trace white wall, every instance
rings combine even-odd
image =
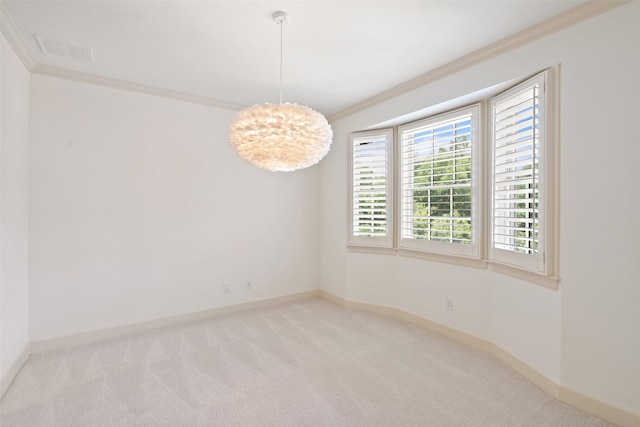
[[[29,73],[15,54],[2,34],[0,44],[0,132],[0,311],[0,397],[15,373],[27,351],[29,339],[28,331],[28,149]]]
[[[335,133],[334,148],[322,165],[321,218],[322,223],[321,288],[346,299],[398,308],[489,340],[560,385],[640,414],[640,285],[640,202],[635,174],[640,150],[634,127],[640,115],[637,78],[640,74],[640,2],[633,2],[599,16],[333,123]],[[560,290],[551,290],[493,272],[386,255],[371,255],[347,252],[347,134],[511,79],[521,79],[553,64],[561,64],[561,231]],[[446,312],[444,299],[454,298],[454,311]]]
[[[637,174],[640,145],[636,130],[640,113],[638,98],[640,94],[640,2],[635,1],[604,16],[564,32],[563,37],[572,49],[568,49],[563,74],[563,127],[562,164],[563,168],[561,273],[563,277],[562,320],[562,379],[567,386],[599,396],[640,412],[640,203]]]
[[[227,126],[236,112],[216,108],[33,74],[31,92],[30,219],[30,334],[34,341],[195,312],[227,305],[317,289],[319,285],[318,211],[319,171],[318,167],[293,174],[267,172],[242,162],[231,150],[227,141]],[[222,283],[231,283],[232,293],[223,294]],[[247,279],[254,283],[251,292],[244,289]]]

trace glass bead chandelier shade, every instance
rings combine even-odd
[[[254,105],[240,111],[231,123],[229,130],[229,143],[239,157],[256,166],[272,171],[292,171],[307,168],[319,162],[328,152],[332,143],[333,133],[329,124],[323,115],[308,107],[290,103],[282,103],[282,25],[289,20],[286,12],[275,12],[273,18],[281,27],[280,88],[280,104],[269,103]]]
[[[234,151],[242,158],[254,165],[272,171],[292,171],[309,167],[319,162],[329,151],[333,135],[332,129],[323,115],[308,107],[290,103],[278,104],[267,104],[251,106],[239,112],[230,126],[229,140]]]

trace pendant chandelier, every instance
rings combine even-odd
[[[232,149],[243,159],[256,166],[272,171],[292,171],[307,168],[319,162],[329,151],[333,135],[332,129],[323,115],[306,106],[282,102],[282,43],[283,25],[289,21],[289,14],[280,11],[273,13],[273,19],[280,27],[280,104],[269,103],[254,105],[240,111],[230,125],[229,138]]]

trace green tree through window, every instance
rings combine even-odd
[[[438,120],[420,122],[401,131],[403,164],[402,179],[403,200],[402,217],[402,239],[423,240],[451,243],[458,245],[470,245],[472,241],[472,155],[473,115],[468,109]]]

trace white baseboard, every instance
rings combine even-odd
[[[30,352],[30,347],[29,343],[26,343],[16,359],[12,363],[9,368],[7,372],[0,376],[0,401],[7,390],[26,361],[31,353]]]
[[[573,390],[554,381],[492,342],[486,340],[413,314],[394,308],[358,302],[344,299],[321,289],[319,296],[347,308],[391,316],[420,326],[495,356],[508,366],[552,396],[562,402],[620,427],[640,427],[640,415],[630,410],[622,408],[592,396]]]
[[[624,427],[640,427],[640,414],[634,412],[624,408],[621,408],[614,404],[590,395],[584,392],[580,392],[561,385],[559,400],[568,405],[572,406],[606,421],[617,426]]]
[[[191,322],[203,320],[217,316],[298,300],[319,296],[318,290],[304,292],[259,300],[211,309],[198,312],[120,326],[98,330],[89,331],[71,335],[48,339],[31,341],[31,354],[94,342],[106,339],[114,338],[129,334]]]

